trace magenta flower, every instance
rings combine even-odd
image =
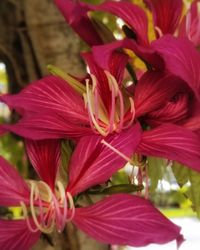
[[[183,4],[182,0],[172,1],[174,0],[167,0],[163,1],[155,0],[144,0],[144,1],[150,9],[152,11],[155,29],[158,38],[164,34],[174,34],[179,25],[183,9]]]
[[[83,55],[89,66],[91,74],[87,76],[84,84],[71,77],[69,82],[55,76],[50,76],[33,83],[16,95],[4,95],[0,97],[0,100],[4,102],[16,110],[21,114],[22,118],[17,125],[3,125],[0,129],[10,130],[22,136],[34,139],[57,138],[78,138],[85,135],[96,133],[106,136],[114,132],[119,132],[126,128],[130,127],[133,123],[135,115],[135,111],[132,97],[122,95],[122,83],[125,67],[128,57],[119,53],[114,53],[109,62],[109,72],[102,69],[94,62],[92,55],[88,53]]]
[[[58,142],[49,140],[45,141],[27,141],[27,152],[33,166],[41,180],[39,181],[27,180],[26,182],[18,175],[17,171],[2,158],[0,158],[0,206],[21,206],[23,213],[22,218],[13,220],[5,219],[0,219],[0,246],[2,250],[26,250],[31,248],[39,238],[41,232],[49,234],[55,227],[60,233],[64,229],[66,222],[70,221],[87,234],[99,241],[110,244],[115,244],[137,246],[144,246],[151,243],[156,243],[163,244],[169,241],[176,239],[179,246],[184,239],[180,233],[180,228],[171,222],[160,213],[149,201],[134,195],[122,194],[118,194],[107,197],[93,205],[86,207],[79,207],[77,208],[73,198],[78,194],[86,190],[92,186],[107,181],[115,171],[122,167],[126,161],[120,156],[101,143],[98,142],[102,139],[98,136],[82,138],[75,150],[70,162],[69,171],[69,179],[67,187],[58,179],[58,175],[60,160],[60,146]],[[139,137],[134,140],[127,140],[128,132],[126,136],[122,138],[121,134],[114,138],[109,140],[110,145],[114,144],[120,152],[130,156],[130,145],[134,148],[138,143]],[[138,131],[138,125],[133,129]]]
[[[100,134],[103,138],[112,135],[114,136],[120,133],[125,134],[130,132],[129,137],[134,139],[137,134],[131,134],[131,127],[135,122],[139,121],[152,127],[162,126],[151,131],[146,131],[142,137],[142,146],[137,149],[137,151],[146,155],[165,157],[170,160],[175,160],[184,164],[198,171],[200,164],[200,143],[198,134],[189,130],[199,130],[199,123],[195,122],[199,120],[198,109],[198,100],[199,55],[189,41],[177,39],[170,36],[166,36],[159,40],[153,45],[163,58],[166,71],[162,73],[154,71],[145,73],[138,82],[133,93],[127,93],[122,98],[122,79],[127,57],[122,57],[118,54],[113,54],[109,62],[109,66],[112,74],[105,72],[95,63],[91,54],[85,54],[84,56],[88,63],[92,74],[88,79],[86,85],[79,83],[79,89],[75,91],[69,82],[54,76],[48,77],[30,85],[26,88],[16,95],[5,95],[0,97],[0,99],[7,103],[11,108],[15,108],[22,116],[21,120],[16,124],[10,125],[1,125],[1,129],[12,131],[22,136],[34,139],[57,138],[67,138],[78,139],[82,136]],[[191,72],[192,61],[184,60],[179,61],[179,56],[175,56],[175,49],[177,54],[182,58],[188,54],[194,57],[195,66]],[[157,143],[154,143],[153,136],[157,137],[157,133],[161,137],[157,139]],[[84,99],[80,91],[80,85],[83,89]],[[164,48],[168,42],[168,50]],[[166,51],[170,51],[170,56],[168,59],[168,52]],[[183,142],[179,145],[177,141]],[[175,155],[171,151],[177,152]],[[191,112],[193,107],[194,113]],[[189,101],[193,98],[193,102]]]

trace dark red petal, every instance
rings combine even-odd
[[[144,0],[144,1],[148,6],[151,10],[153,14],[154,24],[156,26],[161,30],[162,34],[166,34],[169,33],[173,34],[177,28],[179,24],[182,13],[183,8],[183,4],[182,0],[163,0],[165,1],[159,0]]]
[[[101,44],[103,43],[101,39],[87,15],[87,13],[89,9],[88,8],[77,1],[76,2],[72,0],[54,0],[55,3],[63,15],[66,21],[77,33],[85,42],[92,46],[95,45]]]
[[[68,190],[74,195],[83,191],[94,185],[103,183],[109,179],[114,173],[125,165],[126,160],[106,146],[101,143],[102,137],[98,136],[88,136],[81,139],[76,147],[74,152],[70,161],[69,174],[69,183]],[[119,151],[128,157],[131,157],[140,141],[141,133],[140,125],[136,124],[135,126],[129,129],[122,131],[121,133],[112,135],[106,138],[105,140]]]
[[[27,224],[25,220],[6,220],[0,219],[0,249],[3,250],[28,250],[32,248],[34,244],[38,241],[41,233],[39,231],[35,233],[32,232],[28,230]]]
[[[32,165],[41,179],[41,180],[45,182],[53,189],[54,189],[55,182],[57,173],[59,167],[61,154],[61,146],[59,141],[55,140],[46,140],[38,141],[26,140],[26,147],[29,158],[32,164]]]
[[[172,97],[176,95],[177,92],[182,91],[185,87],[185,83],[179,78],[169,74],[164,74],[160,72],[146,72],[140,79],[135,88],[134,97],[134,101],[136,112],[136,116],[142,116],[156,110],[156,109],[160,108],[165,105],[168,101],[170,101]]]
[[[99,241],[109,244],[124,245],[128,245],[136,247],[145,246],[152,243],[163,244],[176,239],[178,244],[182,244],[183,238],[180,234],[180,228],[174,224],[160,213],[148,200],[136,196],[125,194],[118,194],[106,198],[96,204],[83,208],[76,208],[75,217],[73,218],[73,222],[76,226],[89,235]]]
[[[19,206],[21,201],[22,201],[27,204],[29,204],[30,191],[26,183],[23,179],[18,173],[14,167],[10,165],[7,161],[0,156],[0,206]]]
[[[160,157],[168,159],[177,161],[197,171],[200,171],[200,137],[193,132],[183,127],[170,124],[166,124],[158,127],[154,129],[147,131],[143,133],[141,142],[138,147],[136,151],[139,153],[146,155]]]

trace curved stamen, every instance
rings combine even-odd
[[[130,106],[131,110],[130,111],[132,114],[131,118],[127,125],[122,127],[124,128],[124,129],[129,127],[133,124],[135,117],[135,107],[133,99],[130,97],[129,96]]]
[[[28,211],[26,206],[24,202],[20,202],[21,207],[22,209],[23,215],[27,223],[27,225],[30,231],[34,233],[38,231],[39,230],[36,226],[36,228],[33,228],[30,222],[29,216],[28,215]]]
[[[92,100],[91,91],[89,85],[89,81],[87,78],[86,83],[86,95],[88,110],[88,112],[93,124],[94,124],[94,126],[99,133],[104,136],[108,135],[107,134],[99,125],[96,120],[93,113],[92,105],[92,101],[91,98]]]
[[[72,195],[68,192],[66,194],[68,198],[70,207],[71,211],[72,209],[70,217],[66,219],[68,220],[66,220],[67,222],[72,220],[75,214],[75,207]]]
[[[98,96],[98,92],[96,87],[97,85],[97,81],[95,76],[93,75],[91,75],[92,81],[92,91],[94,94],[94,101],[95,117],[98,124],[100,123],[98,123],[99,117],[99,107]]]
[[[30,207],[33,220],[37,228],[42,232],[47,233],[51,233],[53,231],[54,225],[54,219],[51,220],[51,223],[49,227],[46,227],[40,224],[40,222],[38,220],[36,213],[36,209],[34,205],[34,201],[36,197],[35,194],[36,192],[36,196],[39,193],[37,185],[33,182],[31,182],[31,186],[30,203]],[[47,184],[43,182],[39,182],[43,184],[43,185],[46,189],[48,194],[49,194],[50,200],[52,200],[52,194],[51,190]]]
[[[57,181],[57,186],[59,190],[61,201],[60,201],[63,205],[63,214],[61,220],[61,224],[60,228],[61,232],[62,232],[65,226],[65,223],[67,216],[68,209],[67,204],[67,199],[65,191],[63,184],[59,181]]]
[[[119,94],[120,109],[120,117],[119,128],[117,132],[119,132],[123,129],[124,117],[124,103],[122,94],[120,90],[119,89],[118,96]]]

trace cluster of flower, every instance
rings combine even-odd
[[[200,25],[199,0],[194,0],[187,13],[183,16],[183,0],[143,0],[153,16],[155,39],[150,42],[148,36],[148,19],[144,10],[129,1],[106,1],[98,6],[71,0],[54,0],[70,25],[91,48],[90,52],[82,54],[90,72],[84,79],[76,78],[49,65],[49,69],[52,74],[29,85],[16,95],[1,95],[0,100],[20,114],[20,120],[14,124],[1,124],[0,133],[12,132],[25,138],[27,153],[31,162],[41,181],[23,179],[12,166],[1,157],[0,162],[0,206],[10,207],[15,206],[21,207],[23,216],[17,220],[0,219],[0,249],[5,250],[28,250],[39,238],[41,233],[51,233],[55,228],[62,233],[66,222],[70,221],[83,231],[95,239],[110,244],[144,246],[151,243],[163,244],[175,239],[179,247],[184,238],[180,233],[180,228],[165,217],[146,199],[138,195],[123,193],[123,185],[97,203],[86,207],[78,205],[78,197],[92,187],[107,182],[115,172],[122,168],[128,161],[134,165],[132,158],[134,154],[144,158],[149,155],[177,161],[196,171],[200,171],[200,56],[198,50],[200,43]],[[94,20],[86,14],[95,11],[102,11],[111,13],[124,21],[124,39],[115,41],[111,31],[101,25],[94,25]],[[59,170],[61,163],[61,139],[73,140],[75,148],[71,156],[69,166],[64,169],[68,175],[68,181],[61,181]],[[133,53],[145,63],[147,69],[137,71],[130,62]],[[133,79],[130,85],[130,75]]]

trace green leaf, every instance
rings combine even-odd
[[[173,162],[172,169],[174,175],[177,181],[177,182],[181,187],[187,183],[189,179],[189,173],[190,169],[177,162]]]
[[[190,169],[180,164],[175,162],[172,167],[173,172],[175,177],[176,178],[178,183],[181,187],[187,183],[188,181],[190,184],[190,185],[187,190],[185,194],[190,200],[191,200],[193,209],[196,211],[198,218],[200,218],[200,173],[196,171]]]
[[[166,170],[166,160],[164,159],[152,157],[148,157],[147,160],[147,173],[150,180],[150,186],[149,190],[150,192],[154,192],[157,187],[159,179],[160,180],[162,180],[165,174]]]
[[[101,189],[93,191],[92,190],[88,191],[89,194],[93,194],[98,195],[107,194],[112,195],[110,194],[126,193],[130,193],[138,191],[140,191],[145,187],[142,185],[126,184],[121,184],[119,185],[115,185]]]

